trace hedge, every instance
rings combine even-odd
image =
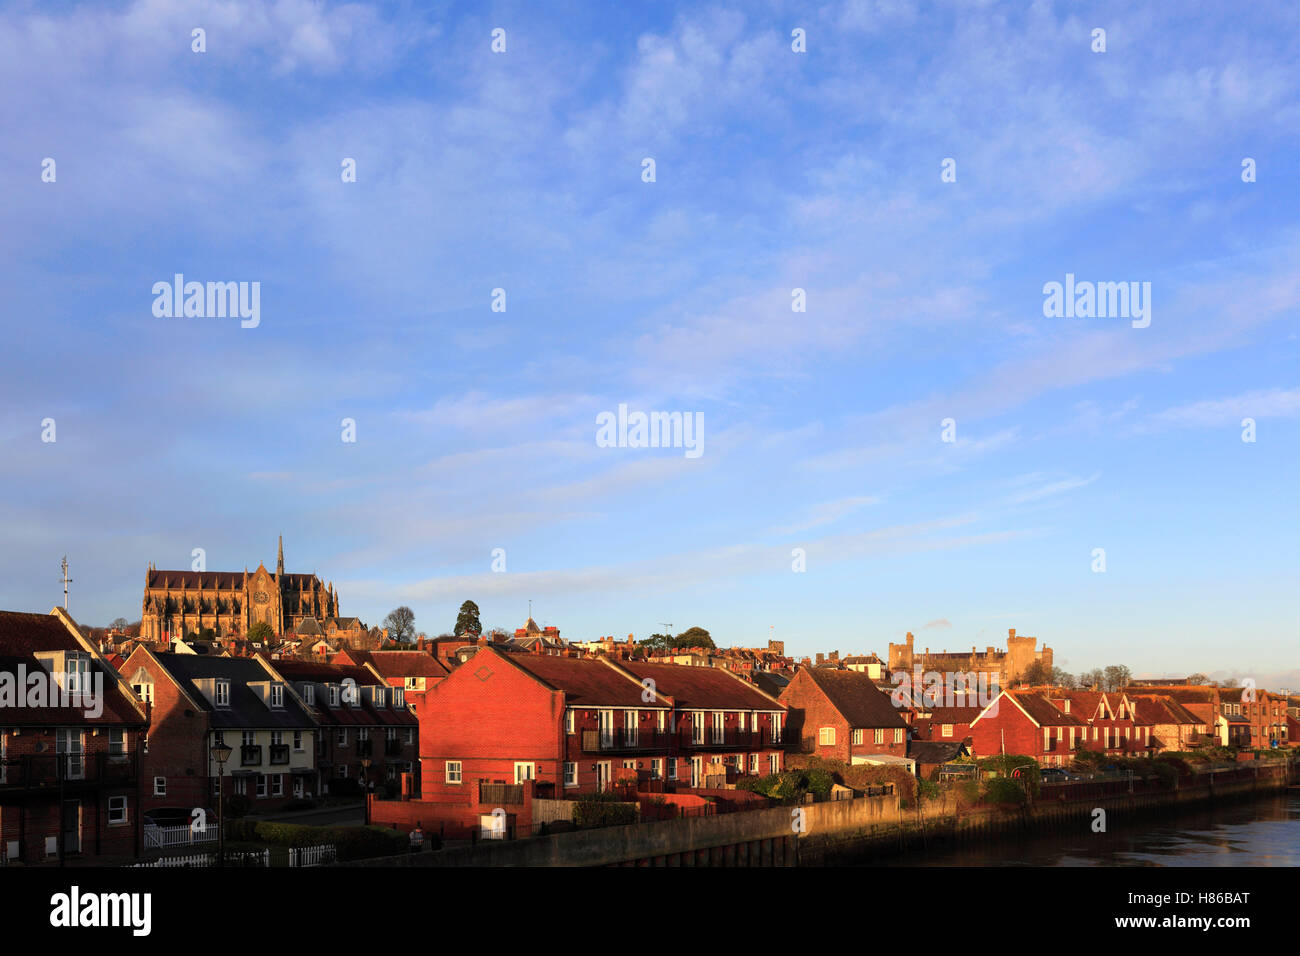
[[[400,854],[409,849],[409,835],[400,831],[378,826],[357,826],[319,827],[264,821],[235,820],[226,822],[226,839],[268,844],[273,846],[300,847],[331,844],[337,847],[337,858],[342,861]],[[425,834],[425,844],[431,849],[439,849],[441,844],[438,835]]]

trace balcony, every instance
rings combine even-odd
[[[269,748],[269,760],[272,765],[283,764],[288,764],[290,761],[290,750],[289,745],[271,745]]]
[[[262,747],[259,745],[242,745],[240,748],[240,766],[259,766],[262,762]]]
[[[672,741],[672,735],[655,731],[642,732],[638,730],[629,731],[625,728],[612,731],[582,731],[582,750],[591,753],[612,753],[663,752],[668,750]]]
[[[691,729],[681,731],[679,744],[682,749],[709,750],[755,749],[770,745],[770,740],[766,731],[761,730],[753,731],[748,730],[726,729],[720,732],[711,727],[704,727],[702,736]]]
[[[57,788],[62,784],[67,789],[82,786],[111,786],[134,784],[138,777],[137,757],[133,754],[100,754],[44,755],[24,755],[0,761],[0,792],[27,791]]]

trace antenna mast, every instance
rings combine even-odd
[[[64,594],[64,606],[66,612],[68,609],[68,585],[73,581],[68,576],[68,563],[65,555],[62,560],[61,564],[62,570],[62,579]]]

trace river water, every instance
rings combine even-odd
[[[1093,833],[1085,822],[1076,836],[1059,832],[1041,836],[1002,835],[984,842],[947,849],[914,850],[904,855],[865,861],[862,865],[891,866],[1069,866],[1197,867],[1300,866],[1300,790],[1295,789],[1275,796],[1186,811],[1171,817],[1146,815],[1127,827],[1111,812],[1107,833]]]

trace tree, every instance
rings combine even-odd
[[[1104,690],[1109,691],[1116,691],[1128,685],[1131,679],[1131,671],[1124,665],[1111,665],[1104,668]]]
[[[408,641],[414,634],[414,626],[415,616],[413,611],[408,606],[399,606],[390,612],[384,620],[384,626],[388,628],[390,638],[399,642]]]
[[[268,642],[274,638],[274,631],[270,624],[264,621],[260,621],[253,624],[247,632],[246,639],[251,642],[259,642],[264,643]]]
[[[1078,676],[1079,684],[1081,689],[1104,689],[1105,676],[1102,670],[1096,668],[1092,670],[1083,672]]]
[[[1051,676],[1051,672],[1047,666],[1040,660],[1035,660],[1028,665],[1021,677],[1021,683],[1026,685],[1033,686],[1044,684],[1048,682]]]
[[[128,625],[128,621],[122,617],[118,617],[109,625],[110,629],[125,629]]]
[[[690,628],[673,638],[671,646],[675,648],[698,648],[715,649],[715,645],[708,631],[701,627],[696,626]]]
[[[1187,684],[1204,685],[1209,681],[1208,676],[1202,673],[1197,673],[1187,677]]]
[[[454,636],[461,637],[466,634],[471,634],[475,636],[482,634],[482,627],[480,619],[478,606],[471,600],[467,600],[461,605],[454,629]]]
[[[1074,689],[1078,687],[1078,682],[1075,676],[1061,668],[1057,667],[1053,667],[1051,671],[1051,676],[1050,681],[1053,685],[1063,687],[1067,689]]]
[[[670,648],[673,639],[671,635],[656,633],[647,638],[637,642],[638,646],[649,651],[663,651]]]

